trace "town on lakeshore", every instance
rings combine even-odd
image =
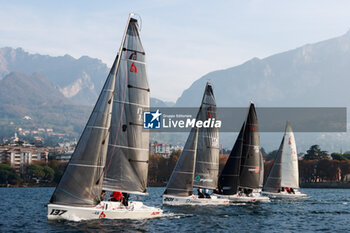
[[[59,134],[61,142],[57,142],[56,145],[46,145],[43,139],[45,132],[53,135],[53,130],[49,129],[39,128],[35,130],[25,130],[20,128],[12,137],[2,139],[0,146],[0,185],[4,187],[35,186],[55,186],[62,175],[67,164],[71,158],[77,143],[75,139],[64,138],[64,135]],[[306,153],[298,153],[301,187],[350,188],[350,151],[342,153],[336,152],[330,153],[326,151],[322,151],[318,145],[312,145]],[[149,168],[150,166],[149,182],[150,186],[165,186],[168,180],[180,154],[183,149],[183,145],[174,145],[155,142],[149,143],[150,161]],[[263,158],[264,156],[265,173],[264,178],[266,179],[278,150],[267,152],[262,148]],[[230,149],[224,148],[220,146],[220,170],[222,169],[230,153]],[[29,139],[27,142],[25,138]]]

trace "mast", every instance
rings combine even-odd
[[[243,139],[243,145],[241,161],[241,168],[239,180],[239,187],[244,188],[259,189],[260,173],[260,144],[258,124],[255,108],[253,103],[251,103],[246,121],[246,126],[244,130]]]
[[[108,130],[110,127],[112,107],[113,97],[116,75],[116,58],[92,112],[74,151],[70,161],[66,168],[64,173],[50,200],[50,203],[74,206],[94,206],[99,202],[102,186],[101,173],[103,176],[103,170],[106,158],[109,135]]]
[[[149,94],[150,93],[146,72],[145,52],[141,42],[137,20],[129,16],[119,54],[119,62],[115,87],[115,95],[113,103],[112,119],[108,149],[103,189],[112,191],[116,191],[139,194],[146,194],[147,190],[148,160],[149,162],[149,133],[143,130],[142,117],[143,111],[149,108],[150,99]]]
[[[219,168],[219,132],[218,128],[203,128],[198,129],[198,137],[197,152],[195,170],[194,181],[193,185],[194,187],[210,189],[216,189],[217,187],[218,176]],[[213,92],[212,84],[207,83],[205,89],[199,111],[197,115],[197,120],[201,120],[204,121],[210,119],[217,119],[217,113],[216,104]]]
[[[193,194],[193,181],[195,165],[196,157],[197,146],[198,134],[198,128],[192,128],[187,140],[184,148],[172,173],[166,188],[164,194],[167,194],[177,196],[182,196],[186,197]]]

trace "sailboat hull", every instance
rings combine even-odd
[[[280,199],[293,199],[306,198],[307,196],[307,195],[302,193],[296,190],[294,194],[290,194],[286,192],[275,193],[269,192],[262,192],[262,194],[271,198]]]
[[[268,196],[262,196],[261,193],[252,193],[251,196],[247,196],[242,194],[226,195],[215,194],[215,197],[216,195],[218,199],[224,198],[225,199],[229,199],[230,203],[246,203],[265,202],[270,202],[270,200]]]
[[[48,204],[48,220],[56,220],[63,219],[72,221],[76,221],[98,219],[106,218],[107,219],[139,219],[154,218],[162,216],[163,211],[159,208],[146,206],[142,202],[132,201],[134,202],[129,202],[129,206],[125,207],[119,202],[111,202],[107,201],[101,203],[94,207],[81,207],[69,206],[53,204]]]
[[[193,195],[186,197],[175,196],[169,195],[163,195],[163,205],[177,206],[188,205],[229,205],[229,200],[227,199],[220,198],[220,199],[213,195],[209,198],[198,198],[198,196],[197,195]]]

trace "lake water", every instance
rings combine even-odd
[[[47,221],[47,210],[45,206],[50,198],[54,188],[0,188],[0,232],[85,232],[116,232],[120,231],[137,232],[252,232],[309,232],[313,231],[334,232],[350,232],[350,189],[305,189],[301,191],[309,195],[307,199],[293,201],[287,200],[273,201],[269,203],[225,206],[217,207],[163,207],[166,217],[146,220],[109,220],[105,219],[99,220],[76,222],[63,221],[55,222]],[[153,206],[161,206],[161,194],[165,188],[149,188],[149,196],[142,197],[145,204]]]

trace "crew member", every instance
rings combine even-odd
[[[109,196],[111,197],[110,201],[113,201],[118,202],[116,201],[122,202],[123,200],[123,196],[121,192],[114,192]]]

